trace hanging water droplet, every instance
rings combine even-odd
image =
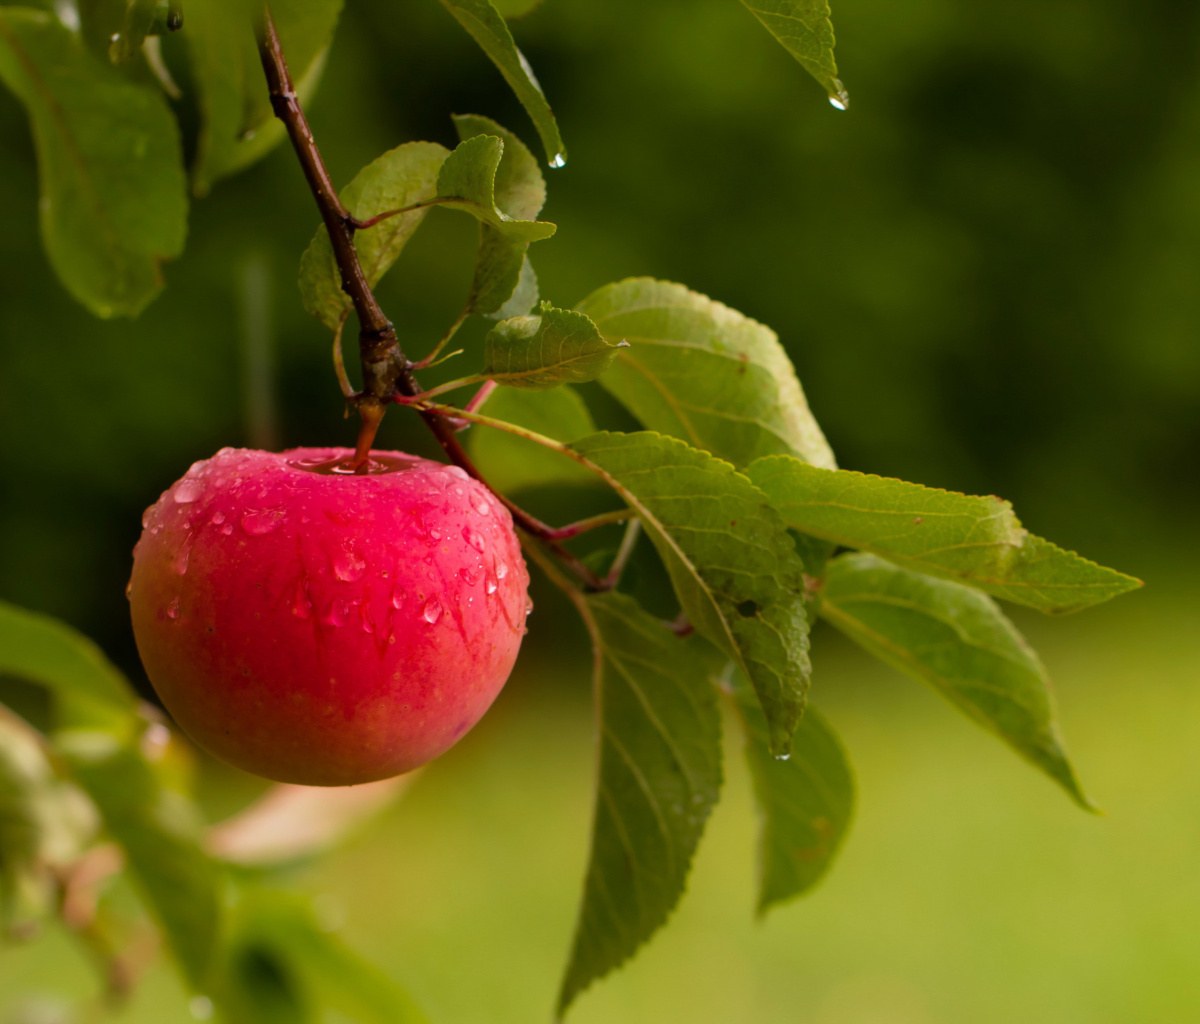
[[[556,169],[559,169],[565,166],[566,162],[565,153],[559,152],[552,157],[549,162],[549,166]]]
[[[835,109],[844,111],[848,108],[849,102],[849,98],[848,93],[840,79],[836,79],[831,80],[835,90],[829,94],[829,102]]]
[[[786,753],[775,755],[775,759],[779,761],[786,761],[790,760],[791,754],[790,753]]]
[[[286,517],[286,513],[281,507],[271,507],[273,508],[252,509],[243,514],[241,518],[241,524],[245,532],[253,536],[259,536],[267,534],[274,530]]]
[[[526,596],[525,613],[526,617],[530,616],[534,608],[534,603],[530,597]]]
[[[464,538],[471,547],[481,553],[485,552],[486,543],[482,535],[469,527],[464,527],[462,532]]]
[[[175,502],[179,504],[188,504],[193,503],[199,499],[203,492],[203,485],[199,480],[185,478],[175,488],[172,495]]]
[[[178,596],[175,596],[168,605],[166,611],[167,616],[173,620],[178,618],[180,607],[180,600]]]
[[[439,600],[435,597],[430,597],[423,607],[422,616],[426,622],[432,625],[437,623],[443,614],[443,608]]]
[[[366,561],[350,548],[346,547],[333,556],[333,568],[334,574],[339,580],[352,583],[362,578],[367,565]]]

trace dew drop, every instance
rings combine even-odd
[[[534,608],[534,602],[530,597],[526,596],[525,611],[526,617],[530,616]]]
[[[462,532],[464,538],[471,547],[481,553],[485,551],[486,545],[485,541],[481,534],[469,527],[464,527]]]
[[[176,487],[173,493],[173,500],[179,504],[188,504],[193,503],[199,499],[205,489],[200,481],[193,479],[183,479]]]
[[[843,84],[840,80],[835,78],[831,81],[834,87],[834,91],[829,94],[829,103],[837,110],[845,111],[849,105],[849,95]]]
[[[347,601],[339,599],[334,599],[331,604],[327,613],[321,620],[322,624],[338,627],[344,626],[347,622],[351,605]]]
[[[336,577],[345,582],[355,582],[363,576],[367,565],[366,561],[348,547],[334,555],[333,562],[333,570]]]
[[[220,526],[224,523],[226,518],[222,511],[215,512],[210,521],[212,525]]]
[[[144,510],[141,520],[142,529],[146,529],[149,525],[152,514],[157,507],[157,505],[153,505]]]
[[[241,524],[245,532],[253,536],[261,536],[272,532],[283,520],[286,516],[286,512],[280,507],[271,507],[273,508],[252,509],[243,514],[241,518]]]
[[[469,479],[468,475],[460,466],[446,466],[446,472],[461,479]]]
[[[223,535],[228,536],[232,534],[233,530],[233,524],[228,522],[220,527],[220,531]]]
[[[180,601],[178,596],[175,596],[168,605],[166,611],[167,616],[173,620],[178,618],[180,607]]]
[[[549,166],[555,169],[559,169],[565,166],[566,162],[565,154],[560,152],[555,154],[549,162]]]
[[[426,622],[432,625],[438,622],[443,613],[443,608],[439,600],[435,597],[430,597],[423,607],[422,616]]]
[[[403,607],[407,598],[407,594],[403,587],[397,586],[394,590],[391,600],[392,607],[398,610]]]
[[[461,497],[463,496],[465,492],[461,486],[454,486],[454,492],[456,496]]]
[[[469,585],[472,586],[478,582],[478,574],[465,566],[459,569],[458,575]]]
[[[483,495],[476,493],[471,496],[471,502],[475,512],[481,516],[489,516],[491,512],[491,506],[489,502]]]
[[[485,575],[485,592],[490,596],[495,594],[498,588],[498,581],[490,572]]]
[[[191,547],[191,538],[189,537],[180,548],[175,557],[172,563],[172,567],[175,572],[181,576],[187,573],[189,564]]]
[[[376,631],[375,623],[370,611],[369,604],[363,603],[361,610],[361,620],[362,630],[368,634],[374,634]]]
[[[790,760],[791,754],[789,753],[785,753],[781,754],[775,755],[775,759],[778,761],[786,761]]]
[[[430,528],[429,533],[429,538],[434,542],[440,540],[442,535],[440,531],[435,528]]]
[[[506,563],[502,561],[497,561],[495,568],[496,575],[498,580],[503,580],[508,576],[509,569]]]

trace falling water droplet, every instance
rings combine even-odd
[[[179,504],[188,504],[196,502],[203,493],[203,485],[199,480],[185,478],[176,487],[173,493],[173,500]]]
[[[566,158],[564,153],[560,152],[553,156],[549,162],[549,164],[552,168],[559,169],[565,166],[566,162]]]
[[[422,616],[426,622],[432,625],[438,622],[443,613],[443,608],[439,600],[435,597],[430,597],[423,607]]]
[[[175,596],[168,605],[166,611],[167,616],[172,620],[177,619],[179,615],[180,603],[179,597]]]
[[[469,527],[463,527],[463,536],[467,543],[476,550],[481,553],[485,551],[486,543],[482,535]]]
[[[333,555],[333,567],[334,575],[340,580],[351,583],[361,579],[368,563],[355,552],[348,547]]]

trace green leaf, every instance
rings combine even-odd
[[[822,616],[866,650],[902,672],[927,683],[1062,786],[1081,807],[1092,809],[1066,756],[1058,730],[1050,685],[1043,665],[1021,635],[990,598],[967,587],[905,570],[867,553],[845,554],[830,562],[820,610]]]
[[[162,785],[154,769],[139,749],[137,737],[123,738],[101,729],[71,729],[56,733],[53,744],[70,769],[71,774],[99,809],[105,828],[124,851],[135,878],[160,924],[191,985],[198,988],[205,985],[219,933],[220,907],[218,897],[220,878],[216,864],[201,850],[201,819],[197,808],[182,794]]]
[[[198,87],[203,123],[192,173],[194,192],[205,195],[217,181],[259,160],[287,135],[282,123],[274,120],[251,22],[257,7],[242,0],[207,0],[187,5],[183,34],[188,42],[192,75]],[[271,9],[300,101],[305,104],[315,92],[344,0],[272,0]]]
[[[513,193],[497,192],[497,185],[505,183],[505,178],[499,176],[505,145],[503,138],[487,135],[477,135],[460,143],[444,161],[438,177],[436,203],[471,214],[482,222],[499,229],[509,237],[528,243],[550,237],[555,233],[555,225],[548,222],[514,219],[497,206],[498,198],[511,199]],[[518,202],[516,209],[526,207],[528,203]]]
[[[588,317],[578,312],[558,309],[543,301],[538,315],[515,317],[498,323],[486,336],[483,375],[511,388],[538,390],[553,388],[565,383],[578,383],[592,380],[606,371],[624,343],[611,344],[602,336]]]
[[[829,724],[810,704],[796,731],[789,759],[773,757],[769,748],[767,724],[752,692],[739,672],[731,674],[730,684],[745,734],[745,750],[761,819],[758,913],[812,889],[828,870],[843,841],[853,814],[855,791],[853,772],[844,749]]]
[[[467,308],[468,312],[496,316],[501,319],[528,313],[537,302],[537,281],[526,258],[529,243],[518,236],[487,223],[481,223],[478,259]],[[544,179],[533,155],[519,138],[490,119],[477,115],[454,115],[454,122],[461,141],[485,135],[501,138],[504,145],[494,179],[494,205],[506,216],[515,220],[534,221],[544,205],[546,194]]]
[[[116,38],[111,41],[109,52],[114,62],[123,63],[136,55],[140,50],[155,21],[158,4],[157,0],[128,0],[121,29]]]
[[[544,0],[493,0],[493,5],[501,16],[509,20],[526,16],[541,5]]]
[[[241,891],[230,947],[223,1006],[235,1024],[289,1024],[312,1019],[328,1020],[332,1010],[360,1024],[425,1024],[427,1018],[398,985],[319,925],[308,900],[294,893],[248,886]]]
[[[741,467],[765,454],[789,453],[819,466],[834,468],[834,457],[807,404],[795,371],[773,330],[678,284],[636,277],[606,286],[586,297],[576,308],[590,316],[605,337],[627,339],[632,347],[622,352],[601,383],[647,427],[689,442]]]
[[[129,81],[106,61],[87,52],[80,39],[49,13],[5,6],[0,9],[0,78],[23,103],[30,117],[39,163],[41,232],[51,264],[71,294],[98,316],[137,315],[163,288],[161,262],[182,252],[186,230],[187,203],[178,128],[157,86]]]
[[[341,198],[350,214],[363,221],[388,211],[430,202],[437,193],[438,174],[450,151],[435,143],[412,142],[395,147],[365,166],[341,192]],[[301,259],[299,282],[304,308],[333,331],[352,307],[351,300],[342,289],[340,275],[326,229],[322,224]],[[369,283],[374,286],[393,264],[428,212],[425,207],[386,219],[372,227],[356,232],[355,243],[361,265]]]
[[[610,592],[581,601],[594,646],[600,758],[595,817],[585,893],[571,957],[560,993],[559,1008],[562,1012],[582,989],[629,958],[666,920],[683,893],[692,858],[721,785],[720,717],[710,676],[722,661],[699,639],[681,640],[626,596]]]
[[[790,527],[839,545],[869,551],[918,572],[960,581],[996,596],[1046,612],[1066,613],[1096,604],[1142,585],[1138,580],[1096,564],[1025,531],[1008,502],[996,497],[969,496],[893,479],[842,470],[819,469],[791,458],[775,456],[757,460],[746,472],[768,496]]]
[[[58,699],[68,701],[73,717],[68,717],[67,724],[84,724],[119,729],[126,728],[137,714],[137,698],[126,680],[90,640],[57,620],[0,602],[0,673],[19,677],[47,686]]]
[[[850,99],[838,75],[834,55],[834,34],[827,0],[742,0],[743,4],[816,80],[826,91],[833,106],[845,110]]]
[[[558,168],[565,163],[566,153],[553,113],[526,59],[516,46],[508,26],[494,5],[486,0],[441,0],[442,4],[474,39],[496,66],[528,113],[541,139],[550,165]]]
[[[511,493],[530,487],[557,485],[591,486],[597,483],[596,476],[570,458],[514,435],[484,426],[473,426],[468,435],[468,447],[473,461],[482,468],[489,483],[502,493]],[[565,385],[544,391],[527,391],[499,388],[490,395],[479,411],[490,417],[509,422],[566,444],[594,432],[595,426],[586,405],[574,389]]]
[[[649,432],[625,434],[601,432],[570,445],[615,490],[638,515],[666,567],[684,613],[698,632],[734,660],[752,681],[770,725],[772,753],[785,754],[803,710],[809,677],[808,621],[804,605],[803,567],[781,518],[762,493],[730,465],[680,441]]]

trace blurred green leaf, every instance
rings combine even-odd
[[[482,469],[489,483],[504,494],[530,487],[563,484],[588,486],[596,484],[596,476],[569,458],[512,434],[485,426],[472,426],[468,436],[468,447],[472,458]],[[499,388],[490,395],[479,411],[491,417],[508,422],[565,443],[570,442],[594,432],[595,426],[586,405],[575,390],[568,385],[537,392]]]
[[[528,242],[486,223],[481,223],[478,259],[467,308],[468,312],[496,316],[501,319],[528,313],[537,302],[537,281],[526,259]],[[534,220],[543,207],[546,196],[545,182],[535,157],[518,137],[490,119],[477,115],[454,115],[454,122],[461,141],[484,134],[499,138],[505,143],[494,181],[494,205],[505,215],[515,220]],[[517,308],[506,308],[511,301]]]
[[[843,546],[872,552],[915,571],[961,581],[993,595],[1046,612],[1070,612],[1096,604],[1140,586],[1140,581],[1082,558],[1024,530],[1008,502],[996,497],[969,496],[897,480],[843,470],[820,469],[783,455],[758,459],[746,472],[793,528]]]
[[[731,686],[745,735],[745,749],[761,819],[758,912],[811,890],[830,868],[848,829],[853,812],[855,793],[853,772],[842,745],[825,719],[810,704],[797,728],[789,759],[772,756],[769,746],[767,724],[754,695],[741,673],[732,673]]]
[[[327,1019],[331,1009],[360,1024],[425,1024],[427,1019],[399,986],[320,925],[307,898],[294,893],[264,888],[245,888],[240,891],[229,949],[223,1006],[234,1024],[295,1024],[299,1021]]]
[[[49,879],[44,876],[39,862],[43,840],[43,827],[38,805],[54,777],[36,733],[0,704],[0,936],[19,932],[48,911],[51,901]]]
[[[65,724],[83,724],[125,729],[136,717],[137,698],[126,680],[89,639],[57,620],[0,602],[0,671],[45,685],[59,698],[66,698],[69,704],[60,708],[59,720]]]
[[[594,646],[600,758],[591,853],[577,933],[559,999],[560,1014],[588,984],[626,961],[665,921],[683,893],[692,858],[721,786],[720,716],[710,675],[723,660],[699,638],[681,640],[626,596],[610,592],[581,601]]]
[[[784,524],[765,496],[731,465],[675,439],[649,432],[626,434],[602,432],[572,443],[570,447],[586,459],[637,513],[667,569],[685,615],[697,631],[733,659],[751,679],[770,724],[772,753],[785,754],[803,710],[809,678],[808,621],[804,605],[803,567]]]
[[[830,563],[819,613],[873,655],[906,674],[927,683],[1062,786],[1082,808],[1092,809],[1066,756],[1058,730],[1048,676],[1033,650],[990,598],[968,587],[905,570],[865,552],[840,556]]]
[[[177,125],[156,85],[130,82],[104,60],[87,52],[79,38],[49,13],[15,7],[0,8],[0,79],[18,96],[29,114],[39,162],[41,230],[48,257],[67,289],[97,316],[137,315],[163,287],[161,262],[182,252],[186,229],[187,205]]]
[[[341,192],[341,199],[351,214],[363,222],[384,212],[430,202],[436,194],[439,170],[450,152],[436,143],[412,142],[395,147],[366,165]],[[351,300],[342,289],[340,274],[325,227],[321,224],[301,260],[299,281],[304,308],[333,331],[352,307]],[[428,212],[428,206],[389,218],[356,233],[355,244],[363,270],[370,284],[375,285],[395,261]]]
[[[543,301],[538,315],[515,317],[498,323],[486,336],[483,375],[505,386],[525,390],[540,390],[553,388],[565,383],[580,383],[594,379],[608,369],[621,346],[612,344],[605,339],[586,315],[574,311],[558,309]]]
[[[197,989],[206,984],[219,932],[219,873],[216,864],[200,849],[201,819],[197,808],[182,794],[164,787],[134,739],[124,739],[102,729],[68,729],[55,734],[54,747],[70,768],[71,774],[99,809],[106,830],[125,852],[130,868],[190,982]]]
[[[545,0],[493,0],[493,5],[501,16],[508,20],[525,16],[540,6]]]
[[[826,90],[832,104],[841,110],[848,106],[849,99],[843,84],[837,76],[837,68],[834,53],[834,34],[827,0],[742,0],[743,5],[753,13],[768,30]]]
[[[566,153],[553,113],[527,60],[517,47],[507,25],[494,5],[486,0],[441,0],[442,4],[474,39],[496,66],[528,113],[541,139],[550,165],[557,167],[565,163]]]
[[[192,75],[198,86],[203,124],[192,174],[194,191],[199,195],[207,193],[214,183],[260,159],[284,138],[287,130],[274,118],[251,23],[258,8],[242,0],[209,0],[188,4],[183,32],[188,41]],[[315,91],[344,0],[273,0],[271,8],[287,62],[302,103],[308,101]]]
[[[123,63],[136,55],[140,50],[155,21],[158,0],[127,0],[121,29],[111,41],[109,52],[114,62]]]
[[[603,287],[578,304],[608,339],[628,339],[632,347],[622,352],[601,383],[646,426],[708,451],[740,467],[765,454],[790,453],[815,465],[834,468],[834,456],[811,413],[793,367],[773,330],[678,284],[637,277]]]

